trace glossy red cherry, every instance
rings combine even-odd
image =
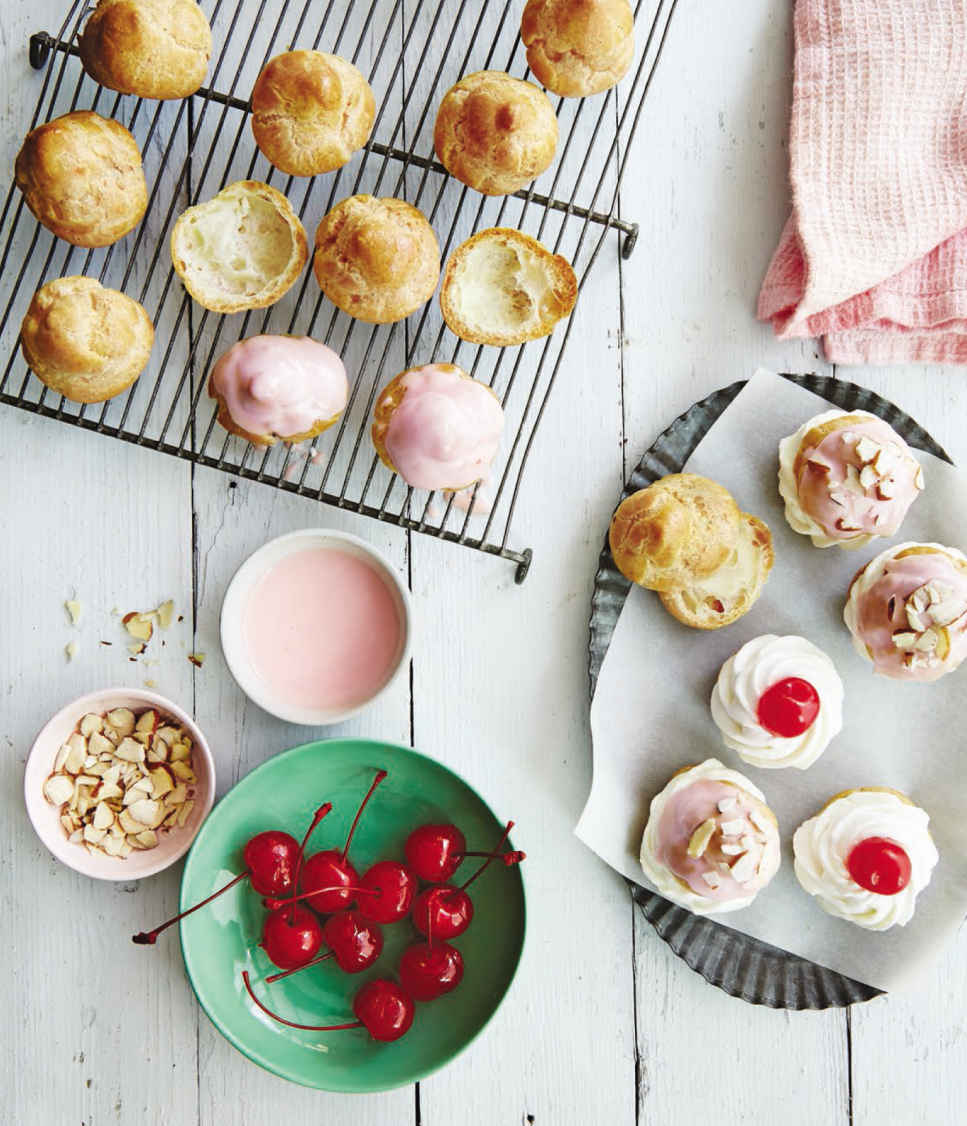
[[[889,896],[897,894],[909,884],[912,868],[910,858],[902,846],[895,842],[881,837],[870,837],[858,842],[849,853],[846,863],[849,874],[858,885],[871,892]]]
[[[456,948],[445,942],[435,943],[417,943],[407,948],[401,957],[399,968],[400,981],[404,989],[417,1001],[431,1001],[455,989],[462,979],[464,967],[462,956]]]
[[[260,894],[275,897],[291,893],[295,888],[294,878],[299,858],[299,844],[288,834],[274,829],[257,834],[248,841],[243,851],[245,870],[211,895],[150,931],[134,935],[132,940],[137,944],[155,944],[157,938],[163,931],[212,901],[246,878],[250,878],[253,886]],[[330,807],[326,805],[316,815],[324,816]]]
[[[328,890],[312,896],[306,902],[316,911],[326,914],[348,908],[355,900],[350,888],[359,883],[358,874],[347,858],[349,847],[363,812],[377,787],[387,775],[386,770],[379,770],[362,801],[351,825],[342,851],[331,849],[316,853],[307,860],[301,870],[300,885],[303,891],[313,892],[317,889],[339,887],[341,890]]]
[[[383,949],[383,935],[379,926],[363,919],[358,911],[348,910],[331,915],[322,929],[322,940],[331,951],[338,965],[347,973],[360,972],[370,966],[377,960]]]
[[[814,686],[803,678],[789,677],[772,684],[760,697],[757,707],[757,716],[759,724],[772,734],[784,738],[791,738],[802,734],[814,723],[820,708],[819,696]]]
[[[261,945],[274,965],[283,970],[288,970],[303,967],[315,957],[322,945],[323,931],[321,924],[313,913],[299,904],[287,904],[267,916],[264,924]]]
[[[258,834],[249,840],[243,851],[243,861],[251,876],[253,889],[260,894],[267,896],[281,896],[293,890],[295,870],[299,854],[299,844],[290,834],[275,830],[271,830]]]
[[[413,1000],[405,990],[391,980],[378,979],[368,983],[359,990],[353,1002],[353,1011],[375,1041],[391,1042],[399,1039],[408,1031],[413,1022],[415,1008]]]
[[[360,887],[375,893],[371,895],[358,895],[358,914],[365,920],[381,924],[395,923],[405,918],[411,908],[416,891],[417,883],[415,876],[403,865],[394,860],[384,860],[372,865],[361,878]]]
[[[443,885],[425,889],[414,900],[412,915],[413,924],[419,932],[433,939],[444,940],[459,936],[466,930],[473,918],[474,908],[469,895],[460,888],[449,885]]]
[[[464,834],[454,825],[425,824],[415,829],[407,838],[404,848],[407,864],[420,879],[430,883],[444,883],[454,874],[462,860],[466,846]]]

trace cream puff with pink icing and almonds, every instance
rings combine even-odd
[[[959,551],[934,543],[902,543],[879,554],[852,579],[843,616],[858,652],[873,663],[874,672],[891,678],[925,682],[933,681],[957,668],[967,656],[967,558]]]
[[[843,683],[828,655],[803,637],[764,635],[750,640],[722,665],[711,699],[711,713],[726,745],[748,764],[762,768],[792,767],[804,770],[815,762],[842,728]]]
[[[375,406],[372,439],[381,460],[411,486],[433,490],[442,489],[457,491],[485,478],[499,448],[504,422],[503,410],[495,394],[488,386],[473,379],[455,364],[434,363],[400,373],[382,391]]]
[[[895,536],[909,508],[924,486],[922,469],[907,444],[884,420],[865,411],[845,412],[832,410],[813,417],[779,444],[779,491],[785,503],[786,520],[795,532],[810,536],[815,546],[857,548],[876,538]]]
[[[740,774],[713,758],[678,772],[651,802],[650,813],[641,844],[640,861],[644,874],[662,895],[700,915],[729,912],[747,907],[774,876],[780,864],[780,844],[777,822],[761,791]]]
[[[313,438],[337,421],[347,405],[349,389],[345,368],[337,354],[325,345],[310,338],[281,335],[257,335],[239,341],[220,357],[211,371],[208,390],[218,404],[218,420],[225,429],[257,445],[270,446],[279,440],[295,443]]]

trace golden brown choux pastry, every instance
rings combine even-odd
[[[83,248],[110,245],[128,233],[143,217],[147,204],[147,192],[140,151],[134,138],[122,124],[89,111],[74,111],[37,127],[27,134],[15,163],[15,181],[33,215],[58,237]]]
[[[210,200],[187,209],[178,219],[171,234],[171,253],[173,265],[189,294],[204,307],[221,314],[266,307],[279,300],[296,281],[308,257],[307,234],[286,197],[270,185],[255,181],[240,181],[227,186]]]
[[[521,37],[526,49],[527,62],[535,77],[549,90],[561,96],[580,97],[605,91],[615,85],[628,71],[634,56],[634,16],[629,0],[528,0],[522,16]]]
[[[314,273],[320,288],[336,306],[355,318],[368,323],[390,323],[403,319],[424,304],[433,294],[440,274],[440,253],[436,237],[426,218],[419,210],[400,199],[357,195],[340,201],[321,222],[315,234]]]
[[[94,81],[112,90],[151,99],[172,99],[188,97],[200,87],[205,77],[212,49],[211,31],[206,17],[195,0],[99,0],[79,39],[79,52],[84,68]]]
[[[50,281],[35,293],[21,326],[21,346],[26,363],[50,389],[78,403],[94,403],[110,399],[132,384],[147,365],[153,342],[154,332],[152,323],[142,305],[119,291],[106,288],[93,278],[73,276]]]
[[[684,473],[667,476],[624,499],[614,514],[609,531],[609,541],[615,564],[628,580],[661,593],[663,605],[684,624],[703,629],[721,628],[746,612],[758,596],[774,560],[770,531],[759,519],[740,512],[730,493],[717,483],[699,475]]]
[[[485,195],[506,195],[525,187],[548,168],[554,159],[558,137],[558,123],[549,99],[537,86],[497,71],[481,71],[466,76],[449,90],[439,107],[434,130],[434,146],[439,159],[449,173],[465,184]]]
[[[267,63],[256,80],[251,99],[253,133],[259,149],[275,167],[286,174],[308,176],[329,172],[341,167],[368,141],[373,124],[375,108],[372,90],[356,67],[340,57],[312,50],[295,50],[278,55]]]
[[[552,254],[536,240],[521,232],[510,228],[492,228],[478,233],[456,248],[447,263],[440,295],[441,310],[447,325],[455,334],[468,341],[499,346],[510,346],[549,335],[558,320],[569,315],[577,299],[577,281],[571,265],[562,256]]]

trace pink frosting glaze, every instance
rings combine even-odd
[[[901,559],[887,559],[880,577],[865,590],[861,588],[855,603],[856,620],[853,631],[857,639],[869,647],[874,668],[878,673],[895,678],[919,681],[932,681],[949,671],[967,657],[967,617],[962,616],[946,627],[950,649],[945,658],[932,664],[918,664],[911,667],[908,661],[909,650],[896,646],[893,633],[910,629],[905,609],[905,599],[927,583],[939,582],[952,589],[953,600],[967,605],[967,575],[955,567],[945,554],[930,553],[909,555]],[[862,573],[855,582],[862,583]]]
[[[656,858],[695,892],[703,897],[719,901],[748,897],[751,891],[762,884],[756,877],[747,887],[737,882],[724,868],[736,859],[722,853],[722,823],[746,818],[752,810],[763,811],[763,806],[744,791],[735,786],[724,782],[702,779],[672,794],[666,804],[658,826]],[[687,853],[689,841],[695,830],[708,818],[715,818],[718,827],[702,857],[690,857]],[[737,807],[723,813],[718,810],[719,800],[737,799]],[[703,878],[703,873],[718,873],[721,883],[713,889]],[[762,837],[763,833],[750,822],[748,832]]]
[[[895,534],[919,491],[916,482],[919,467],[906,446],[887,423],[879,419],[868,419],[830,433],[815,448],[802,450],[808,459],[800,473],[797,489],[801,507],[831,538],[847,540],[861,534],[888,537]],[[865,488],[847,485],[848,466],[853,466],[858,475],[864,465],[856,447],[856,439],[866,437],[896,455],[895,467],[890,474],[892,498],[881,499],[875,484]]]
[[[431,364],[407,373],[402,381],[406,392],[391,416],[384,439],[387,452],[398,473],[411,486],[430,489],[456,489],[482,479],[498,451],[503,428],[503,411],[497,399],[486,386],[442,365]]]
[[[319,422],[332,419],[345,409],[349,391],[345,368],[338,355],[324,344],[306,337],[258,335],[240,341],[220,357],[211,372],[211,386],[222,398],[235,424],[252,434],[288,438],[307,433]]]
[[[356,555],[330,546],[296,551],[277,562],[254,586],[245,605],[245,635],[252,663],[275,697],[301,708],[339,709],[355,706],[373,697],[389,678],[397,664],[403,643],[403,625],[390,588],[373,566]]]

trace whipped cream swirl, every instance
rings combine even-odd
[[[711,698],[711,714],[726,744],[745,762],[761,768],[793,767],[806,770],[820,756],[842,727],[843,684],[830,658],[816,646],[802,637],[767,634],[751,640],[723,664]],[[812,724],[800,735],[785,737],[774,734],[761,725],[758,716],[759,700],[767,689],[785,679],[802,678],[814,687],[819,698],[819,710]]]
[[[870,930],[883,931],[895,925],[905,925],[913,917],[917,895],[927,886],[939,856],[928,830],[929,819],[926,812],[891,790],[860,789],[835,797],[819,814],[803,823],[796,831],[793,838],[796,877],[803,888],[829,914]],[[894,895],[884,895],[864,889],[852,879],[847,868],[847,858],[857,843],[872,837],[884,838],[901,845],[911,861],[911,876],[907,886]]]
[[[676,774],[651,802],[649,818],[641,841],[640,862],[645,876],[663,896],[701,915],[729,912],[748,906],[775,874],[781,861],[778,827],[761,791],[742,775],[713,758]]]

